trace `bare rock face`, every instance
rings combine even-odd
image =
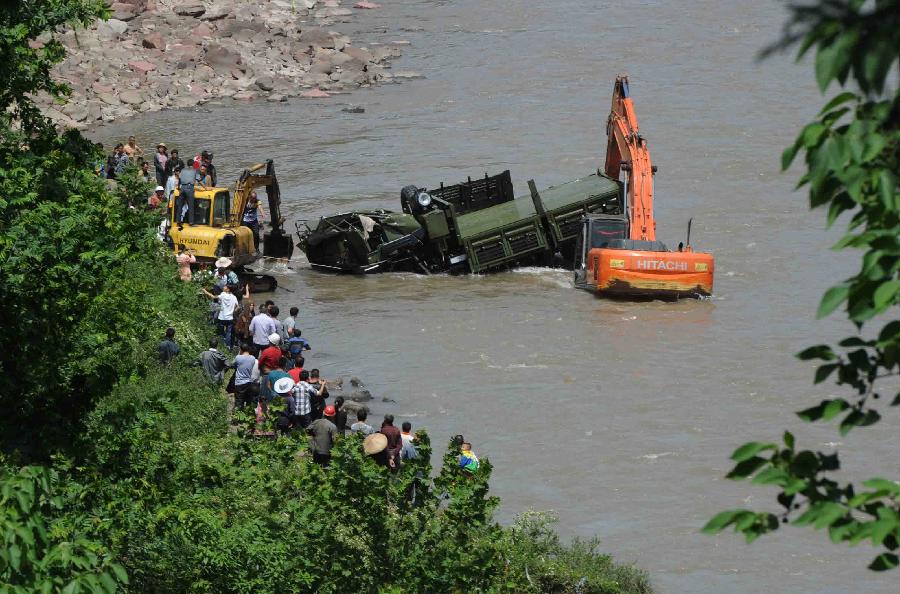
[[[166,48],[166,44],[161,33],[157,32],[151,32],[144,36],[142,40],[142,47],[149,49],[155,49],[164,51]]]
[[[203,4],[196,3],[196,4],[189,3],[189,4],[177,6],[175,9],[175,14],[182,16],[200,17],[207,11]]]
[[[348,36],[328,29],[332,24],[360,11],[346,10],[355,0],[271,0],[267,2],[220,0],[105,0],[114,18],[78,32],[68,30],[29,41],[34,48],[44,47],[53,36],[67,46],[67,58],[53,69],[54,77],[69,84],[73,91],[66,106],[55,105],[48,97],[38,100],[46,114],[59,125],[83,128],[102,120],[107,122],[147,111],[196,106],[217,98],[232,97],[238,100],[264,99],[275,104],[293,96],[320,98],[392,78],[384,63],[399,54],[395,46],[374,43],[366,49],[353,44]]]

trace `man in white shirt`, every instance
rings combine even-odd
[[[267,310],[264,306],[260,311],[251,321],[249,328],[253,338],[253,341],[258,353],[269,346],[269,334],[278,333],[278,323],[270,316]]]
[[[230,350],[233,346],[234,313],[238,303],[237,297],[233,294],[229,285],[225,285],[221,292],[218,296],[219,308],[217,315],[217,328],[220,335],[222,335],[226,345]],[[215,299],[217,297],[204,289],[204,293],[211,298]]]

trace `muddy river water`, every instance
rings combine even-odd
[[[373,409],[429,428],[436,442],[461,432],[494,464],[493,491],[503,499],[502,522],[529,508],[556,511],[564,537],[600,535],[603,550],[648,569],[661,592],[887,593],[892,580],[864,569],[873,551],[829,545],[825,534],[786,529],[748,547],[738,536],[706,537],[698,530],[714,512],[731,507],[772,505],[772,491],[724,481],[730,451],[747,439],[776,439],[790,426],[805,446],[841,449],[850,478],[897,473],[888,424],[840,439],[832,428],[805,428],[790,413],[830,392],[811,387],[812,368],[792,358],[792,352],[851,330],[838,320],[813,321],[821,292],[855,265],[851,257],[826,251],[836,234],[824,231],[824,214],[809,214],[803,194],[792,192],[797,174],[778,174],[780,151],[821,104],[809,63],[798,65],[787,55],[756,63],[756,51],[776,38],[786,13],[777,2],[700,1],[524,2],[520,0],[388,0],[383,8],[336,27],[357,39],[411,42],[393,69],[421,72],[426,78],[322,100],[227,105],[196,112],[167,112],[105,127],[94,134],[107,142],[133,131],[146,146],[161,139],[189,154],[211,147],[222,179],[230,182],[247,161],[275,158],[290,227],[298,219],[359,207],[399,207],[399,188],[410,183],[429,186],[510,168],[519,194],[533,177],[539,188],[578,177],[603,165],[606,118],[615,74],[629,73],[638,116],[659,171],[656,189],[659,238],[675,246],[693,215],[695,247],[716,253],[716,295],[709,301],[634,304],[601,300],[572,288],[570,272],[531,268],[486,276],[328,276],[310,270],[301,254],[281,276],[280,306],[299,305],[303,328],[315,348],[310,362],[327,376],[360,375],[376,396]],[[350,104],[365,107],[365,113],[342,112]]]

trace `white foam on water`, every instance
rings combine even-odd
[[[657,453],[647,454],[640,456],[640,458],[650,460],[655,460],[662,457],[670,456],[675,454],[675,452],[663,452],[661,453]]]

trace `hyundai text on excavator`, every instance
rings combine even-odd
[[[281,201],[280,192],[272,159],[263,163],[254,165],[243,171],[235,186],[233,196],[226,187],[195,186],[195,216],[193,225],[186,223],[180,225],[176,222],[175,205],[177,190],[170,199],[167,210],[169,228],[167,242],[174,251],[181,244],[192,250],[198,262],[210,264],[223,257],[231,258],[233,268],[242,281],[248,282],[254,292],[275,290],[278,281],[270,275],[258,274],[244,268],[260,258],[251,229],[242,225],[243,215],[252,191],[257,188],[265,187],[268,202],[271,225],[271,230],[263,234],[262,243],[264,257],[289,259],[293,251],[293,240],[283,230],[284,219],[281,213]]]
[[[714,259],[710,253],[694,252],[690,245],[690,222],[686,245],[679,245],[678,251],[672,252],[661,242],[656,240],[656,224],[653,213],[653,177],[657,170],[651,163],[647,141],[640,134],[626,76],[618,76],[615,83],[607,129],[608,140],[605,167],[605,175],[614,180],[624,176],[625,209],[623,214],[586,214],[582,220],[582,232],[576,248],[575,287],[595,291],[604,296],[671,299],[682,297],[709,296],[713,291]]]

